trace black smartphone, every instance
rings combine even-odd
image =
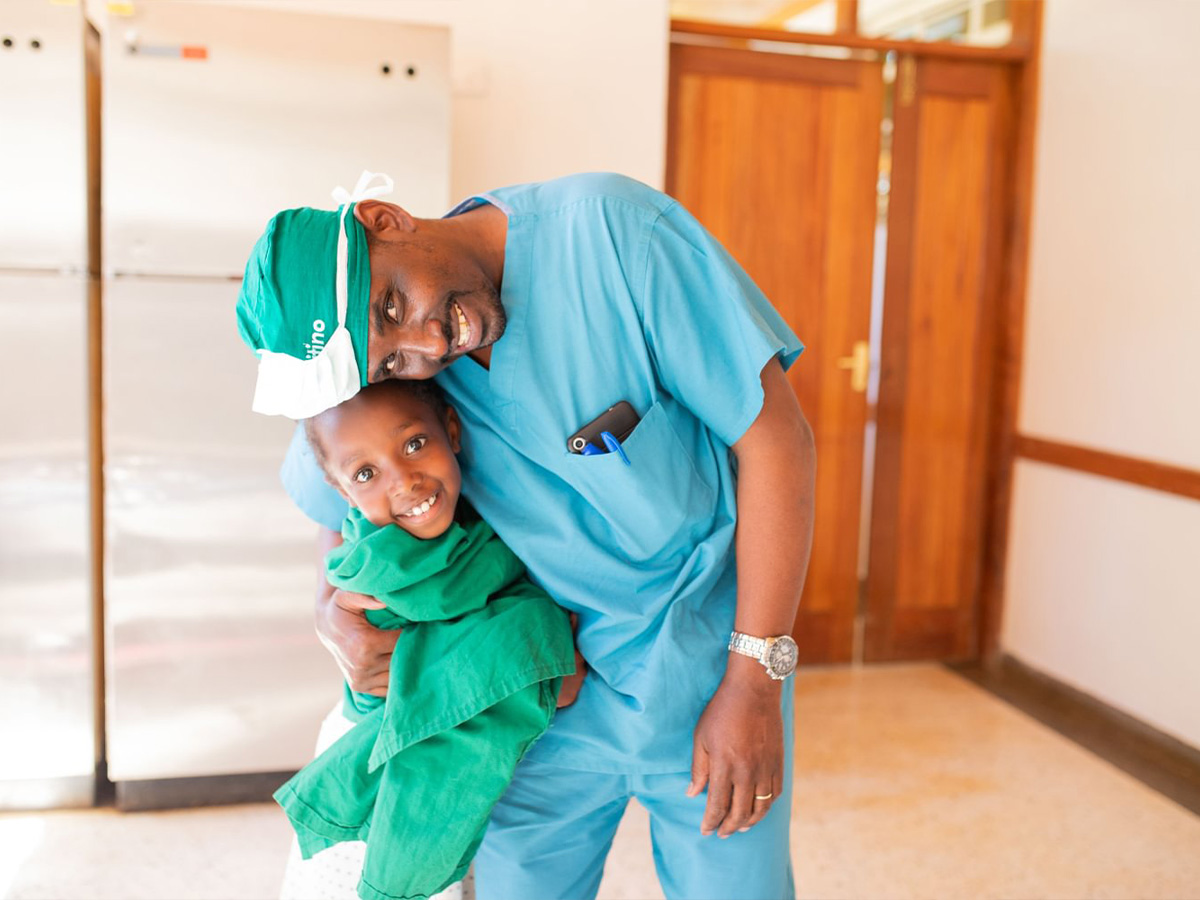
[[[639,421],[639,417],[629,402],[622,400],[610,407],[597,417],[580,428],[567,439],[567,445],[569,452],[581,454],[588,442],[601,451],[606,449],[600,433],[607,430],[620,442],[624,441]]]

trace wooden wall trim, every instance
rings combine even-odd
[[[916,55],[921,57],[1019,62],[1026,60],[1030,54],[1030,47],[1023,42],[996,47],[976,46],[942,42],[896,40],[866,37],[856,34],[845,33],[823,34],[785,31],[781,29],[752,27],[685,19],[671,19],[671,35],[694,35],[746,41],[750,40],[800,44],[833,46],[882,52],[894,51]]]
[[[1099,476],[1200,501],[1200,471],[1060,442],[1018,434],[1014,444],[1017,457]]]
[[[1200,748],[1193,747],[1151,726],[1008,655],[1000,655],[989,665],[952,665],[948,668],[1134,777],[1178,804],[1200,815]]]

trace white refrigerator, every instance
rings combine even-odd
[[[300,204],[332,208],[329,192],[336,184],[351,188],[364,168],[394,176],[397,200],[419,216],[437,216],[448,207],[450,102],[448,29],[379,21],[162,0],[133,4],[133,15],[107,14],[103,33],[103,339],[105,534],[105,603],[107,623],[107,770],[125,809],[211,800],[212,778],[264,773],[264,784],[310,759],[318,722],[339,697],[340,675],[313,633],[313,605],[317,576],[316,530],[285,497],[277,474],[294,425],[251,413],[256,361],[237,336],[234,309],[247,256],[272,213]]]
[[[41,0],[5,0],[0,5],[0,736],[0,808],[91,804],[96,760],[89,497],[86,188],[84,22],[79,7],[55,6]]]

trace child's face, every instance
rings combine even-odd
[[[317,418],[316,426],[328,472],[336,487],[371,523],[381,527],[392,522],[417,537],[427,539],[443,534],[451,525],[461,486],[461,472],[455,455],[460,449],[460,422],[452,409],[448,409],[444,423],[427,403],[406,393],[368,389]]]

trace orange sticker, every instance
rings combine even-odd
[[[198,46],[183,46],[181,52],[182,57],[186,59],[207,60],[208,56],[208,52],[206,47]]]

